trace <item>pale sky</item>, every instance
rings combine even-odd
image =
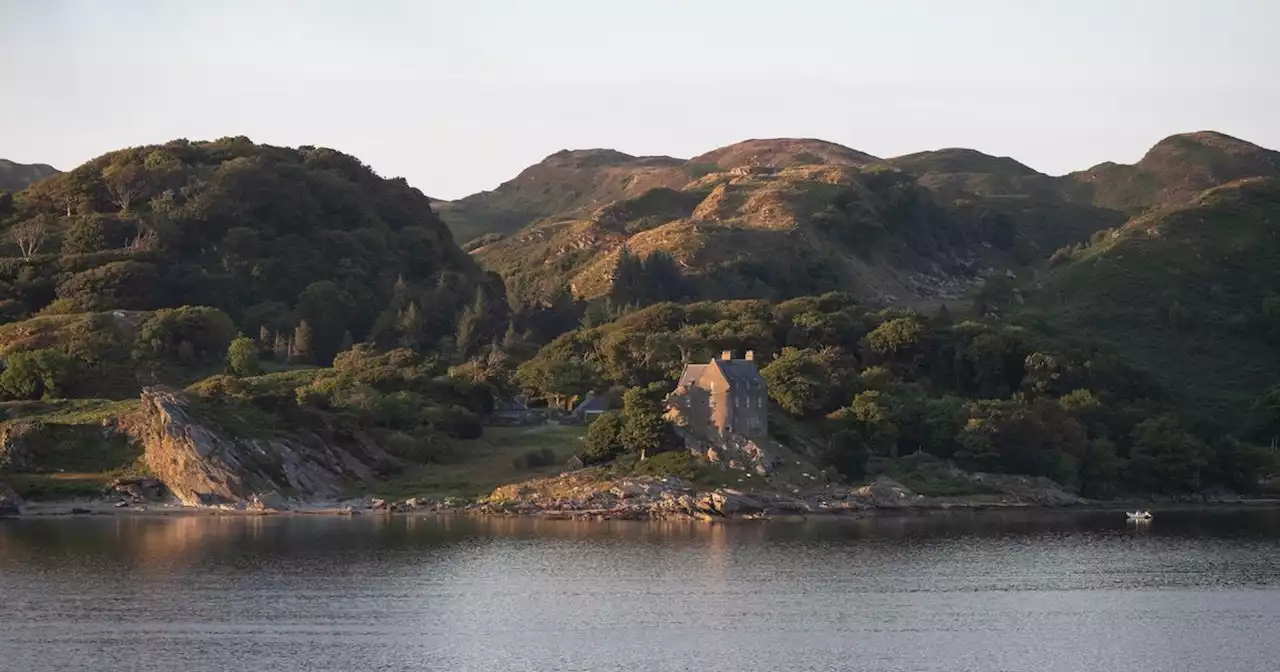
[[[112,149],[185,137],[194,140],[241,134],[266,144],[328,146],[355,155],[385,176],[403,176],[432,197],[454,198],[495,186],[550,153],[567,148],[609,147],[634,154],[689,156],[750,137],[819,137],[883,157],[958,145],[1013,158],[1055,175],[1109,160],[1132,162],[1160,138],[1178,132],[1213,129],[1274,148],[1280,145],[1280,3],[1269,0],[636,0],[360,0],[0,0],[0,158],[67,169]]]

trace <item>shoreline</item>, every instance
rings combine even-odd
[[[351,505],[320,505],[283,509],[246,509],[187,506],[169,503],[134,504],[123,508],[103,501],[68,500],[27,502],[21,515],[6,517],[12,519],[82,518],[120,517],[134,518],[217,517],[344,517],[467,516],[599,522],[616,520],[645,521],[687,520],[693,522],[802,522],[808,520],[855,520],[872,517],[919,517],[960,513],[1026,512],[1031,513],[1111,513],[1143,508],[1157,512],[1182,512],[1280,509],[1280,498],[1242,498],[1159,503],[1148,500],[1113,500],[1071,504],[970,502],[923,503],[910,505],[848,509],[787,510],[761,513],[716,515],[705,514],[650,515],[657,512],[635,509],[560,509],[508,510],[496,509],[487,504],[470,504],[463,506],[425,506],[403,509],[391,507],[357,508]]]

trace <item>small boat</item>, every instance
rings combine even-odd
[[[1152,514],[1148,511],[1141,510],[1134,512],[1126,512],[1127,520],[1131,522],[1146,522],[1152,520]]]

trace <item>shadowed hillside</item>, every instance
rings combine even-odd
[[[1133,213],[1155,206],[1171,205],[1186,201],[1205,189],[1248,177],[1280,177],[1280,153],[1217,132],[1203,131],[1170,136],[1153,146],[1139,162],[1133,165],[1125,165],[1108,162],[1061,178],[1067,189],[1101,207]]]
[[[15,191],[20,190],[41,179],[59,172],[51,166],[44,164],[20,164],[0,158],[0,191]]]
[[[1057,264],[1028,296],[1028,312],[1071,336],[1097,338],[1114,346],[1126,359],[1158,376],[1170,389],[1207,417],[1230,423],[1249,409],[1239,401],[1276,384],[1280,363],[1280,219],[1280,179],[1254,178],[1208,190],[1187,204],[1137,217],[1122,227],[1095,238],[1095,243],[1055,259]]]

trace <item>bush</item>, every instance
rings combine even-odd
[[[261,371],[258,358],[258,349],[253,340],[246,337],[240,336],[233,340],[227,349],[227,362],[229,371],[236,376],[245,377],[258,375]]]
[[[702,464],[697,457],[686,451],[671,451],[658,454],[636,463],[633,469],[634,475],[644,475],[660,477],[665,476],[675,476],[688,481],[697,481],[702,471]]]
[[[549,448],[544,448],[540,450],[530,450],[519,456],[513,460],[513,466],[518,470],[536,469],[557,463],[557,459],[553,450]]]
[[[598,463],[605,462],[618,456],[624,451],[621,440],[621,436],[626,424],[625,418],[619,413],[613,412],[603,414],[593,421],[588,428],[585,439],[585,449],[583,455],[584,462],[591,463]]]
[[[10,399],[30,400],[56,398],[70,382],[74,371],[72,362],[61,351],[50,348],[12,353],[6,358],[4,371],[0,375],[0,392]]]
[[[175,309],[161,309],[140,326],[136,340],[138,353],[143,356],[155,356],[185,362],[193,360],[213,360],[229,352],[229,346],[235,334],[235,328],[230,318],[222,310],[200,306],[185,306]]]

